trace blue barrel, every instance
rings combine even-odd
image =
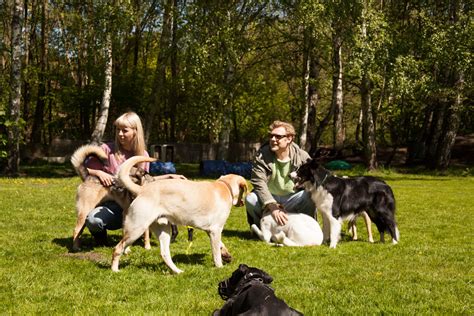
[[[176,174],[176,169],[174,163],[170,162],[166,162],[156,161],[150,163],[150,174],[155,175],[175,174]]]

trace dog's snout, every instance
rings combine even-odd
[[[221,281],[218,286],[218,292],[221,297],[223,300],[227,300],[231,295],[232,294],[229,288],[228,283],[229,280],[227,279],[228,280]]]
[[[297,171],[294,171],[290,173],[290,177],[291,179],[294,183],[294,188],[295,190],[299,190],[303,188],[303,186],[301,182],[301,178],[298,175]]]

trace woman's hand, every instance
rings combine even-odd
[[[101,170],[93,169],[88,169],[90,175],[95,176],[97,177],[103,186],[108,187],[112,186],[114,182],[114,178],[112,175],[105,172]]]

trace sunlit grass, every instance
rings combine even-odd
[[[397,200],[397,216],[401,237],[400,245],[367,243],[362,219],[358,224],[360,241],[352,242],[346,235],[335,250],[326,246],[307,248],[292,248],[270,247],[261,242],[250,238],[244,208],[234,208],[225,228],[223,239],[234,257],[233,262],[221,269],[213,267],[208,236],[204,232],[195,230],[195,240],[190,244],[186,239],[186,231],[181,227],[177,242],[171,245],[171,252],[176,265],[185,271],[182,275],[173,275],[161,260],[156,240],[151,251],[145,251],[139,242],[121,262],[121,273],[111,273],[110,266],[112,247],[94,248],[89,232],[84,233],[84,252],[69,254],[72,232],[75,220],[74,197],[79,178],[75,177],[0,179],[0,314],[99,314],[208,315],[224,303],[217,294],[217,282],[229,276],[241,262],[264,269],[274,277],[273,286],[277,294],[292,306],[308,315],[375,314],[408,314],[473,315],[473,271],[474,178],[457,173],[453,175],[419,174],[400,173],[392,170],[383,170],[376,173],[392,186]],[[121,231],[111,233],[112,242],[119,242]],[[379,236],[374,225],[375,239]]]

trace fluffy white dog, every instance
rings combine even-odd
[[[254,224],[251,227],[252,231],[263,241],[272,244],[272,241],[278,245],[291,246],[308,246],[321,245],[323,240],[323,233],[318,223],[314,218],[302,213],[287,213],[288,217],[288,222],[282,226],[277,223],[270,212],[264,213],[260,223],[260,228]]]

